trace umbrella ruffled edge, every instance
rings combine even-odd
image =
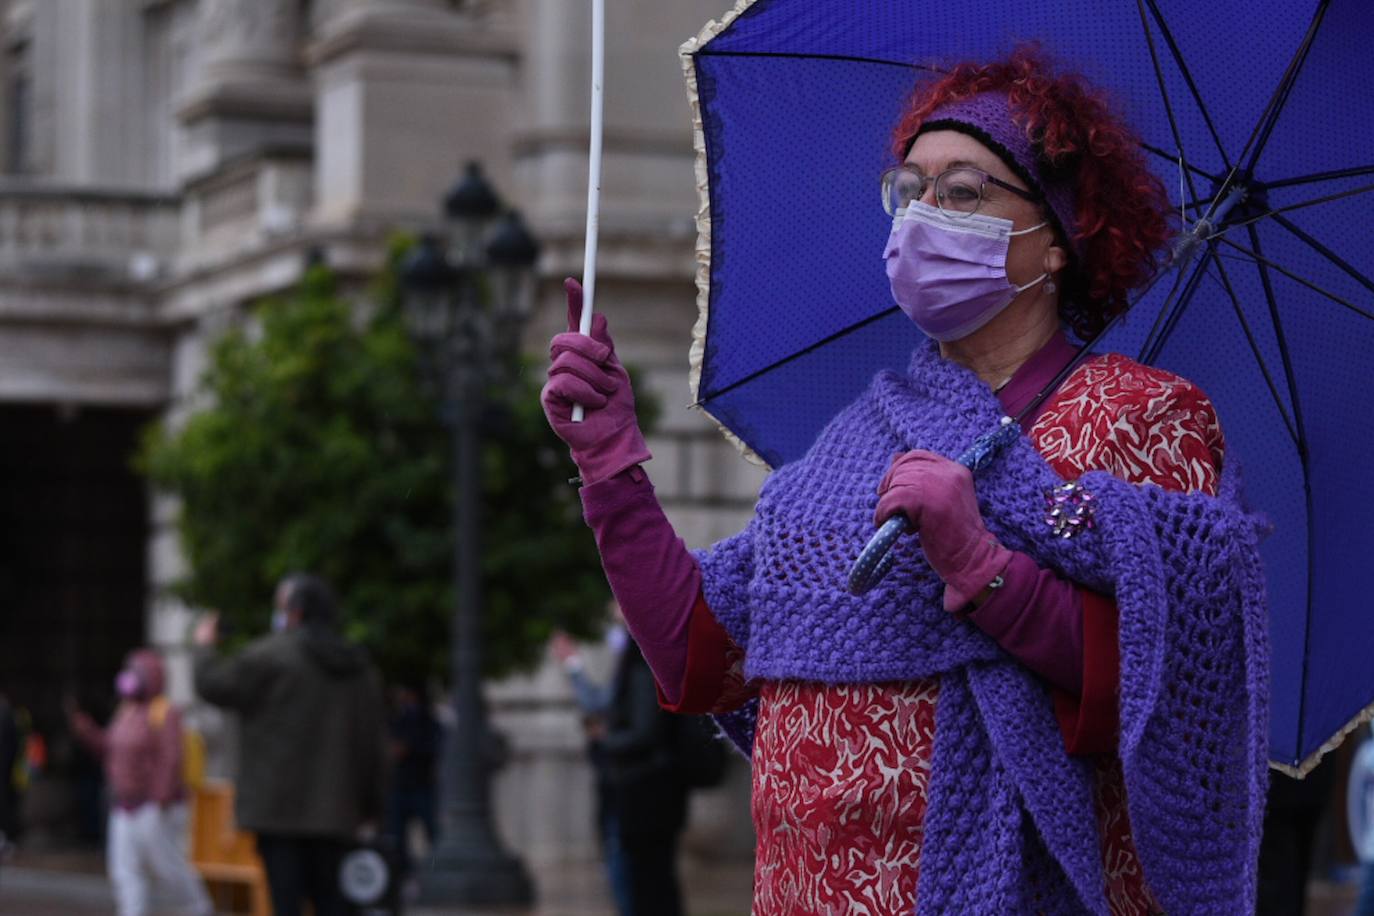
[[[692,341],[689,353],[689,382],[693,404],[713,422],[725,438],[750,462],[765,467],[770,467],[766,461],[700,402],[699,393],[709,323],[711,236],[709,175],[703,119],[696,75],[694,56],[697,50],[725,30],[758,0],[739,0],[718,20],[710,20],[697,35],[684,42],[679,49],[692,117],[695,179],[698,196],[698,207],[696,213],[697,241],[694,252],[698,315],[692,331]]]
[[[1332,736],[1316,750],[1305,758],[1297,766],[1270,761],[1270,768],[1292,778],[1303,779],[1320,763],[1324,756],[1340,747],[1353,732],[1374,719],[1374,702],[1362,709]]]

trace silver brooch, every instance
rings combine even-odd
[[[1084,531],[1095,527],[1094,514],[1093,495],[1076,482],[1069,482],[1045,491],[1046,505],[1045,521],[1053,530],[1055,537],[1070,538]]]

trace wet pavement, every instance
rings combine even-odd
[[[22,857],[17,862],[0,865],[0,916],[110,916],[114,911],[113,902],[98,853],[73,853]],[[599,865],[577,865],[547,865],[533,869],[540,902],[533,908],[440,908],[407,906],[405,916],[602,916],[613,913]],[[748,864],[702,866],[691,862],[684,865],[681,875],[688,911],[695,916],[740,916],[748,913],[752,875]]]
[[[0,866],[0,916],[111,916],[114,907],[105,876],[98,873],[99,856],[87,853],[73,861],[72,857],[43,858],[40,868],[32,861]],[[561,865],[535,869],[540,901],[535,908],[405,908],[406,916],[602,916],[613,912],[605,891],[602,873],[597,867]],[[682,878],[689,912],[696,916],[743,916],[749,912],[750,869],[743,865],[705,867],[690,865],[683,869]],[[1353,912],[1357,889],[1350,883],[1314,881],[1310,888],[1307,916],[1347,916]]]
[[[0,867],[0,914],[7,916],[110,916],[114,909],[108,883],[104,876],[53,870],[43,870],[5,865]]]

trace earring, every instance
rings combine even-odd
[[[1047,294],[1052,294],[1056,291],[1057,287],[1052,279],[1047,279],[1044,284],[1044,292]]]

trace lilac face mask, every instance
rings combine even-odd
[[[952,217],[930,205],[915,200],[895,214],[892,229],[885,251],[886,268],[894,299],[901,309],[927,336],[941,342],[962,339],[985,325],[1009,305],[1018,293],[1048,278],[1047,272],[1020,287],[1011,284],[1004,269],[1011,236],[1037,231],[1047,223],[1014,232],[1012,221],[980,214]]]

